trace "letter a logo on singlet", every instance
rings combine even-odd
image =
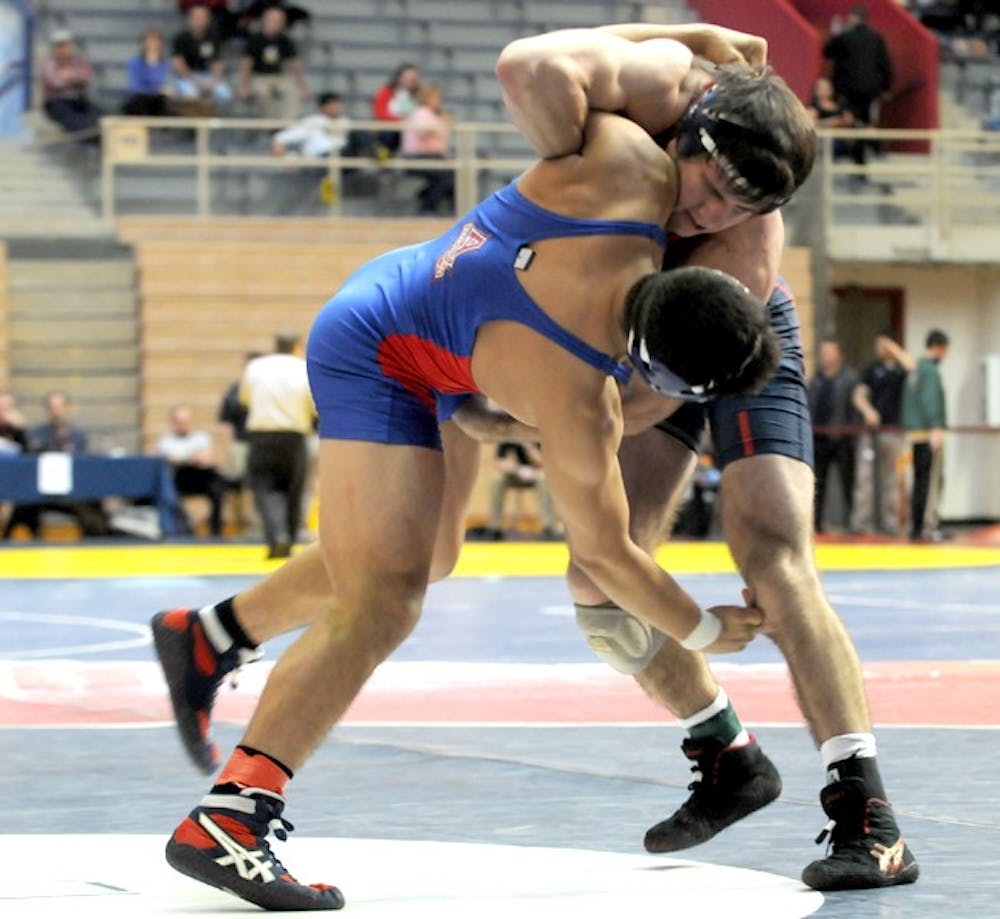
[[[474,251],[482,247],[487,240],[487,235],[470,222],[463,226],[458,236],[445,252],[441,254],[435,262],[433,280],[440,280],[452,269],[458,257],[467,252]]]

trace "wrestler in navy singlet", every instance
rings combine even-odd
[[[631,370],[559,326],[524,291],[516,274],[532,256],[527,246],[541,239],[613,234],[647,237],[665,248],[667,239],[661,227],[645,222],[578,219],[559,215],[531,203],[512,183],[485,200],[445,234],[428,242],[393,251],[373,260],[351,276],[317,316],[308,340],[307,357],[310,382],[318,411],[320,437],[440,448],[438,419],[446,419],[462,400],[454,397],[478,391],[469,369],[477,328],[494,320],[516,321],[531,328],[623,384],[629,380]]]
[[[778,370],[758,394],[721,396],[704,406],[688,403],[656,426],[695,450],[704,426],[706,413],[709,420],[717,467],[721,469],[734,460],[760,454],[779,454],[813,465],[812,425],[808,407],[800,329],[792,293],[783,279],[779,278],[768,302],[770,324],[779,337],[782,357]]]

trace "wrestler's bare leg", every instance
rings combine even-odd
[[[722,475],[721,500],[724,533],[735,562],[766,617],[765,631],[779,646],[788,664],[802,711],[818,744],[835,735],[871,730],[860,665],[852,640],[825,596],[814,562],[812,535],[813,472],[806,463],[778,455],[760,455],[728,463]]]
[[[234,613],[241,627],[254,644],[261,644],[279,635],[303,626],[332,609],[336,602],[335,592],[318,542],[306,547],[272,573],[234,598]],[[445,482],[439,526],[430,576],[432,581],[444,578],[454,568],[464,537],[466,509],[479,471],[481,444],[464,434],[453,422],[441,424]]]

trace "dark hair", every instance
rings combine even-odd
[[[408,70],[419,70],[418,66],[414,63],[405,61],[399,64],[391,76],[388,84],[396,88],[403,73]]]
[[[300,336],[293,332],[286,331],[277,333],[275,340],[275,349],[277,353],[285,354],[289,354],[293,353],[300,340]]]
[[[781,206],[805,180],[812,170],[816,153],[816,132],[808,111],[783,80],[767,68],[760,74],[744,65],[733,64],[717,68],[714,83],[683,117],[678,128],[678,155],[681,159],[705,154],[716,161],[739,197],[765,211]]]
[[[323,108],[328,102],[341,101],[342,97],[340,93],[332,91],[327,91],[318,95],[317,100],[318,107]]]
[[[939,329],[932,329],[927,334],[925,341],[925,347],[929,348],[933,347],[949,345],[950,341],[949,337],[946,333]]]
[[[765,305],[737,280],[724,272],[700,266],[690,266],[646,275],[633,285],[626,297],[625,323],[628,330],[635,329],[642,337],[650,355],[692,386],[703,387],[710,393],[719,395],[757,391],[774,374],[780,359],[780,347],[776,334],[770,326]]]

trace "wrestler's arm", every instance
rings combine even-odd
[[[698,604],[630,538],[628,530],[628,505],[617,454],[623,427],[616,385],[608,380],[599,400],[574,398],[568,402],[555,394],[538,407],[541,444],[549,488],[566,528],[567,538],[574,560],[613,602],[647,621],[679,641],[685,639],[703,620]],[[759,609],[722,606],[710,610],[724,623],[721,635],[708,649],[717,652],[741,650],[754,636],[762,618]]]
[[[588,111],[624,112],[650,133],[657,133],[675,122],[681,111],[680,94],[684,78],[691,70],[692,52],[681,43],[664,38],[637,44],[598,29],[569,29],[513,41],[502,51],[495,68],[509,116],[542,158],[552,158],[580,152]]]
[[[695,56],[702,57],[716,64],[738,63],[744,62],[755,70],[761,70],[766,63],[768,46],[765,38],[719,26],[697,23],[683,25],[651,23],[626,23],[603,26],[598,28],[632,42],[641,42],[657,39],[668,38],[680,42],[690,49]]]
[[[486,398],[480,395],[470,395],[450,417],[464,433],[476,440],[487,442],[506,442],[529,443],[538,442],[539,436],[538,429],[525,424],[503,410],[492,407]]]

